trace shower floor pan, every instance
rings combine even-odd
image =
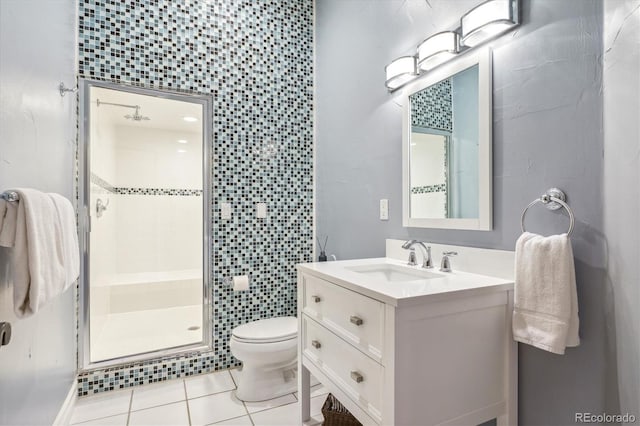
[[[95,338],[91,338],[91,361],[96,362],[174,347],[196,343],[202,341],[202,305],[189,305],[175,307],[108,314],[104,320],[103,325]]]

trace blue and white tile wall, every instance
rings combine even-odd
[[[452,102],[451,79],[446,79],[419,92],[411,96],[411,110],[412,126],[452,132]]]
[[[185,1],[121,0],[79,1],[79,71],[82,78],[124,83],[144,87],[188,91],[213,95],[212,140],[213,165],[212,246],[212,323],[214,352],[162,361],[138,363],[83,374],[79,377],[78,392],[83,395],[227,368],[238,364],[227,348],[232,328],[244,322],[273,316],[294,315],[296,311],[296,263],[311,260],[312,253],[313,79],[313,0],[189,0]],[[223,276],[251,275],[252,288],[249,292],[236,294],[221,285]],[[220,202],[230,202],[234,208],[234,219],[219,221]],[[257,202],[267,202],[269,210],[268,219],[255,219],[254,209]]]

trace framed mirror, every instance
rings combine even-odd
[[[403,226],[410,227],[476,230],[492,230],[492,91],[491,50],[484,49],[479,51],[466,53],[449,63],[435,69],[406,87],[403,92]]]

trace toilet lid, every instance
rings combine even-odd
[[[259,320],[241,325],[233,329],[232,334],[235,338],[245,341],[265,343],[282,341],[291,339],[297,337],[298,325],[297,317],[277,317],[274,318]]]

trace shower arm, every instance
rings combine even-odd
[[[134,109],[138,110],[141,107],[138,105],[131,105],[115,103],[101,101],[98,99],[97,98],[96,103],[98,107],[101,105],[107,105],[116,106]]]

